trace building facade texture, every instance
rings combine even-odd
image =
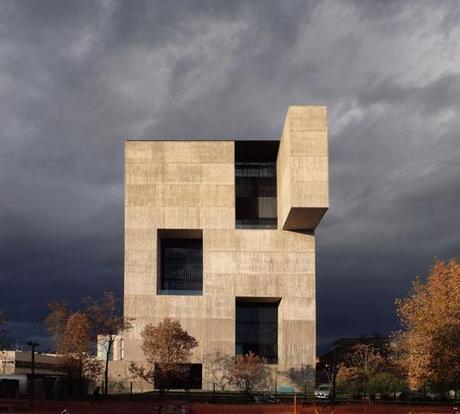
[[[124,311],[126,317],[134,318],[133,328],[124,333],[124,360],[113,366],[115,375],[127,376],[129,361],[144,361],[141,333],[147,323],[159,324],[166,317],[178,320],[184,329],[197,339],[199,346],[194,350],[192,361],[196,366],[202,389],[212,389],[213,385],[207,369],[207,359],[217,352],[232,355],[251,351],[264,357],[276,377],[276,385],[298,385],[293,377],[297,374],[313,382],[316,354],[315,253],[315,229],[329,206],[327,122],[326,108],[321,106],[290,106],[279,141],[197,140],[174,140],[125,141],[125,250]]]

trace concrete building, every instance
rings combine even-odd
[[[124,359],[124,338],[118,335],[114,337],[112,346],[108,356],[109,361],[120,361]],[[105,361],[107,357],[107,352],[109,345],[108,335],[97,335],[97,358],[102,361]]]
[[[2,395],[3,388],[2,386],[4,381],[13,381],[17,382],[17,392],[24,395],[28,393],[28,386],[30,385],[31,363],[31,351],[4,350],[0,352],[0,395]],[[61,370],[59,357],[55,354],[41,353],[35,353],[35,372],[36,392],[43,394],[50,394],[54,384],[57,379],[62,379],[65,375]]]
[[[31,351],[4,350],[0,352],[0,375],[13,375],[30,374],[31,370]],[[51,375],[62,374],[59,357],[55,354],[43,353],[35,353],[35,371],[36,375]]]
[[[124,308],[125,316],[135,318],[132,329],[124,334],[123,360],[112,366],[114,377],[128,377],[129,361],[143,362],[141,331],[147,323],[157,324],[167,317],[179,320],[183,328],[197,339],[199,347],[195,349],[192,360],[202,389],[211,389],[213,385],[207,370],[207,359],[216,352],[232,355],[252,351],[264,357],[271,368],[277,385],[301,387],[296,379],[302,375],[302,381],[314,381],[316,334],[315,275],[315,230],[329,206],[328,171],[327,111],[323,106],[290,106],[279,141],[197,140],[128,140],[125,144],[125,253]]]

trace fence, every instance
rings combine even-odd
[[[256,405],[225,405],[195,404],[190,407],[190,414],[431,414],[460,413],[459,407],[452,405],[385,404],[378,403],[374,404],[347,403],[334,406],[326,405],[298,405],[290,404]]]
[[[148,401],[140,402],[118,401],[103,401],[98,404],[86,401],[38,401],[32,405],[28,402],[17,400],[6,400],[0,399],[0,412],[48,414],[55,414],[60,412],[65,408],[73,414],[198,414],[460,414],[460,406],[435,404],[431,405],[419,403],[404,404],[376,403],[367,404],[355,402],[342,403],[333,407],[326,404],[289,404],[285,403],[273,404],[215,404],[189,403],[182,401],[166,401],[158,402]]]

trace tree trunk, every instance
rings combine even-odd
[[[104,390],[104,394],[107,395],[108,395],[108,383],[109,363],[109,357],[112,346],[114,341],[111,335],[110,335],[108,340],[108,344],[107,348],[105,365],[104,378],[105,385]]]
[[[78,396],[79,398],[83,397],[84,385],[84,384],[83,363],[79,359],[78,368]]]

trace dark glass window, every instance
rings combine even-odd
[[[183,389],[187,390],[194,389],[202,389],[202,364],[182,364],[180,369],[177,369],[178,373],[177,377],[173,377],[163,378],[158,374],[158,368],[159,367],[155,366],[155,376],[154,380],[156,389],[161,387],[167,389]]]
[[[236,228],[277,228],[277,204],[276,159],[278,147],[278,142],[270,141],[237,141],[235,144],[235,182]]]
[[[203,252],[201,239],[161,239],[161,273],[160,294],[195,295],[202,294],[203,277]]]
[[[246,354],[251,352],[265,359],[267,363],[277,363],[278,355],[277,342],[278,344],[278,302],[259,302],[241,301],[237,300],[236,305],[236,354]]]

